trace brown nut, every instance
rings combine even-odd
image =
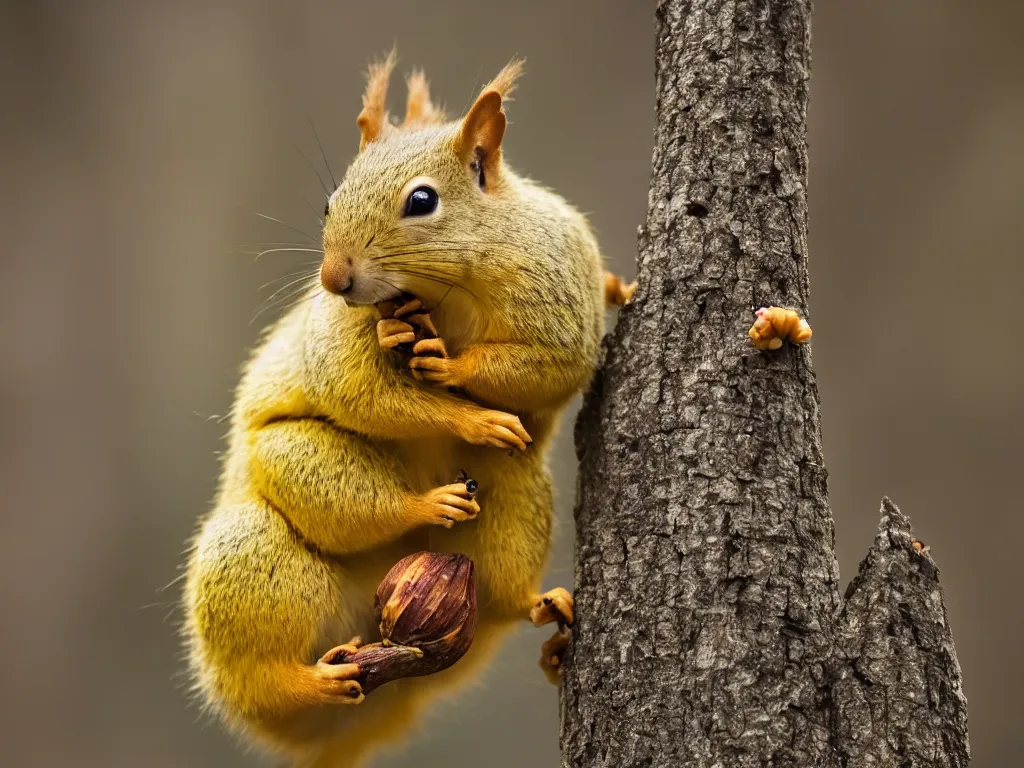
[[[375,610],[384,642],[360,646],[355,651],[341,650],[327,663],[355,663],[361,667],[358,679],[365,695],[385,683],[401,678],[428,675],[450,667],[467,652],[472,642],[476,624],[477,610],[472,561],[464,555],[422,552],[405,558],[392,567],[379,586],[375,598]]]
[[[472,561],[460,554],[421,552],[402,559],[388,573],[379,585],[375,599],[375,608],[384,645],[393,644],[419,648],[427,656],[451,661],[444,666],[450,666],[468,650],[475,630],[477,611]]]

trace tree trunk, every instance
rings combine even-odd
[[[809,74],[809,0],[663,0],[657,4],[656,133],[648,217],[640,236],[638,294],[605,344],[605,359],[577,422],[576,445],[581,464],[576,515],[576,624],[562,688],[562,766],[750,766],[967,765],[966,709],[933,563],[910,546],[909,526],[892,506],[877,542],[842,614],[821,444],[818,395],[808,349],[786,345],[776,352],[758,353],[745,336],[758,306],[808,307],[805,107]]]

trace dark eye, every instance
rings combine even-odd
[[[438,195],[436,191],[428,186],[420,186],[413,190],[410,194],[407,200],[403,216],[421,216],[429,214],[436,210],[438,203]]]

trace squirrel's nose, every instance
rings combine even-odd
[[[343,257],[334,259],[325,259],[321,268],[321,283],[326,290],[339,295],[343,295],[352,289],[352,263],[350,257]]]

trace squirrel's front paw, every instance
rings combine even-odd
[[[482,409],[474,412],[471,418],[461,421],[458,426],[460,437],[470,444],[500,448],[506,450],[516,448],[525,451],[532,439],[517,416],[500,411]]]
[[[425,381],[444,387],[460,387],[463,382],[460,365],[457,360],[449,357],[447,351],[444,340],[440,338],[426,338],[417,342],[413,348],[413,356],[408,364],[413,376],[418,380]]]
[[[756,311],[757,318],[748,333],[755,347],[761,350],[775,350],[780,348],[787,337],[794,344],[803,344],[810,340],[812,335],[811,328],[805,320],[801,319],[796,311],[777,307],[762,307]]]
[[[437,337],[437,331],[428,313],[422,312],[422,302],[418,299],[411,299],[399,305],[393,300],[376,305],[383,318],[378,322],[376,327],[379,343],[383,349],[393,349],[399,345],[413,343],[427,335]]]
[[[400,344],[415,342],[415,330],[413,326],[399,319],[391,318],[379,320],[376,327],[378,339],[381,347],[385,349],[393,349]]]
[[[479,504],[475,501],[476,481],[468,480],[433,489],[423,494],[410,497],[409,504],[411,514],[425,523],[440,525],[450,528],[457,522],[475,519],[480,510]]]

